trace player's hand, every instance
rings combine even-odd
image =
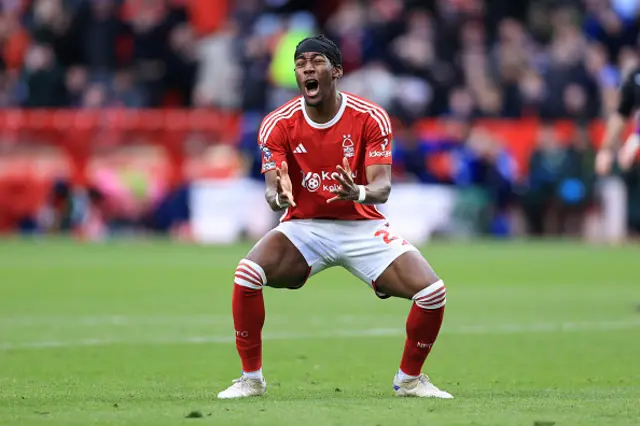
[[[610,150],[606,149],[601,149],[597,153],[595,161],[595,168],[598,175],[603,176],[607,175],[610,171],[612,166],[613,160],[613,154]]]
[[[286,203],[294,207],[297,207],[292,194],[292,185],[291,180],[288,173],[288,167],[287,163],[283,161],[280,168],[276,167],[276,181],[278,198],[282,204]]]
[[[341,188],[329,191],[333,194],[337,196],[327,200],[327,203],[331,203],[337,201],[342,201],[349,200],[354,201],[358,200],[360,194],[358,185],[354,182],[349,164],[347,158],[343,158],[343,166],[338,165],[336,168],[338,172],[333,174],[334,178],[341,184]]]
[[[633,133],[627,140],[623,146],[620,150],[618,154],[618,162],[620,166],[623,170],[627,170],[631,167],[634,162],[636,158],[637,153],[640,147],[640,135]]]

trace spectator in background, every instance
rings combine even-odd
[[[575,83],[571,83],[565,87],[562,94],[563,110],[563,117],[568,118],[576,122],[585,122],[596,116],[597,112],[594,108],[598,105],[593,100],[597,98],[598,94],[597,91],[593,90],[588,94],[585,86]]]
[[[128,2],[127,21],[131,29],[132,55],[131,59],[138,74],[138,81],[144,91],[150,106],[159,106],[163,104],[166,98],[167,55],[170,48],[169,36],[171,31],[177,24],[185,19],[184,10],[171,10],[166,3],[158,0],[153,0],[148,2]]]
[[[605,45],[609,54],[609,59],[615,61],[619,54],[622,47],[635,44],[639,33],[639,29],[637,23],[637,16],[633,16],[637,9],[637,4],[635,8],[626,7],[618,0],[617,8],[613,8],[611,2],[604,0],[587,0],[585,3],[587,12],[583,26],[585,33],[589,39],[599,42]]]
[[[313,35],[316,30],[316,23],[315,19],[311,14],[304,12],[299,12],[284,19],[280,17],[280,34],[275,41],[271,63],[269,69],[269,79],[273,86],[272,93],[268,100],[268,109],[270,110],[299,94],[295,75],[291,70],[291,58],[297,44],[304,38]]]
[[[393,169],[397,179],[430,184],[452,184],[451,155],[454,150],[458,149],[463,142],[458,137],[459,135],[451,134],[442,136],[438,135],[422,135],[414,131],[411,126],[413,122],[405,119],[396,129],[396,135],[394,139],[393,153],[394,159]],[[459,123],[464,127],[467,123]]]
[[[82,66],[73,66],[68,69],[65,76],[65,87],[67,94],[67,105],[73,108],[81,107],[84,92],[87,88],[88,84],[88,72],[86,68]]]
[[[530,158],[528,181],[523,195],[522,202],[530,233],[537,236],[547,234],[558,235],[565,234],[578,235],[581,231],[582,219],[593,201],[595,177],[592,171],[595,153],[586,128],[580,127],[573,136],[568,146],[561,146],[552,123],[545,123],[541,128],[537,148]]]
[[[261,34],[256,34],[247,37],[239,42],[241,63],[244,69],[244,79],[240,89],[241,97],[241,104],[243,112],[256,112],[262,115],[266,114],[265,106],[267,105],[268,81],[267,77],[270,60],[269,55],[268,44],[265,36]]]
[[[56,60],[63,66],[68,65],[73,59],[73,50],[79,40],[73,40],[70,36],[73,31],[73,21],[71,16],[65,11],[62,0],[35,0],[30,5],[31,9],[27,12],[26,17],[27,27],[30,31],[33,42],[51,46],[55,54]]]
[[[178,105],[183,106],[187,106],[192,105],[192,97],[196,82],[198,54],[196,49],[197,43],[196,35],[192,27],[186,23],[179,23],[169,32],[169,41],[165,58],[166,62],[165,77],[164,75],[165,83],[164,89],[174,91],[179,98]]]
[[[594,175],[595,150],[586,126],[580,125],[575,131],[567,148],[567,157],[562,169],[558,188],[559,208],[559,224],[565,235],[578,236],[582,235],[586,213],[592,206],[594,202],[595,173]]]
[[[454,182],[460,189],[458,204],[455,215],[463,222],[467,222],[470,229],[475,233],[501,235],[508,235],[509,229],[506,214],[511,204],[516,175],[516,168],[514,159],[488,132],[480,128],[473,128],[457,156],[457,165],[454,177]]]
[[[457,87],[452,90],[449,96],[449,100],[447,113],[450,117],[454,117],[462,121],[469,121],[475,116],[475,103],[472,94],[465,87],[461,86],[462,87]]]
[[[33,44],[29,49],[26,56],[24,68],[20,80],[20,93],[21,105],[27,108],[64,106],[66,98],[66,94],[63,71],[57,62],[53,51],[49,45]]]
[[[118,49],[120,40],[129,34],[129,28],[118,16],[119,8],[116,1],[92,0],[87,3],[84,3],[85,7],[79,10],[79,18],[83,19],[83,26],[81,30],[83,36],[81,49],[85,64],[96,72],[108,73],[114,71],[124,58],[118,58]]]
[[[618,94],[618,88],[622,82],[619,70],[614,66],[608,62],[607,52],[605,47],[599,43],[591,43],[585,55],[585,67],[590,79],[594,82],[597,91],[599,95],[600,106],[595,108],[592,115],[606,117],[617,108]]]
[[[540,74],[530,68],[521,75],[518,81],[518,97],[521,103],[520,105],[522,117],[539,117],[544,111],[543,107],[549,94],[544,81]]]
[[[107,87],[101,83],[97,82],[89,85],[84,93],[84,96],[82,102],[82,107],[88,109],[98,109],[106,107],[108,104],[108,96]]]
[[[262,115],[258,113],[245,113],[240,127],[241,131],[240,139],[238,148],[242,156],[243,167],[246,175],[253,180],[264,181],[264,176],[262,173],[262,153],[258,148],[258,132],[262,119]]]
[[[482,94],[485,113],[491,116],[501,115],[510,118],[521,117],[523,108],[523,101],[519,88],[519,81],[529,66],[530,58],[532,50],[526,36],[525,31],[521,23],[513,19],[505,19],[499,23],[498,40],[491,54],[493,58],[491,80],[499,85],[498,87],[486,87]]]
[[[549,123],[543,123],[539,132],[537,148],[530,157],[528,167],[528,176],[522,202],[529,233],[535,236],[542,236],[545,232],[545,225],[546,217],[553,204],[555,197],[556,189],[566,153],[560,146],[553,125]]]
[[[75,210],[73,192],[69,182],[62,180],[56,180],[53,184],[48,195],[46,203],[38,214],[38,225],[40,229],[46,233],[52,233],[67,232],[71,230],[75,224],[74,213]]]
[[[241,27],[234,22],[227,19],[235,4],[240,8],[245,5],[246,1],[233,2],[226,0],[194,0],[187,5],[191,25],[196,29],[193,34],[197,36],[196,49],[199,66],[197,68],[194,84],[195,93],[193,97],[199,106],[214,106],[220,108],[238,108],[241,104],[241,81],[240,56],[235,49],[236,38],[243,32]],[[250,10],[252,5],[246,5]]]
[[[435,48],[435,29],[431,15],[426,11],[418,9],[409,13],[406,31],[390,42],[389,60],[392,73],[396,76],[396,81],[399,86],[394,102],[393,110],[400,115],[409,117],[413,120],[426,115],[432,110],[441,111],[447,95],[436,100],[437,88],[443,86],[438,77],[439,62]]]
[[[115,107],[136,108],[140,108],[147,104],[147,100],[145,94],[136,83],[136,77],[134,71],[129,68],[123,68],[116,71],[114,76],[110,104]],[[188,99],[186,92],[185,94],[186,99]]]

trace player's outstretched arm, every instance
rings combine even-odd
[[[337,201],[351,200],[365,204],[384,204],[388,199],[391,189],[391,165],[371,165],[366,168],[367,185],[358,185],[354,182],[352,173],[347,159],[344,157],[342,166],[338,165],[336,177],[342,188],[330,191],[337,195],[326,202],[329,203]]]
[[[621,135],[634,108],[636,79],[639,74],[632,72],[626,77],[625,81],[619,91],[619,102],[617,110],[613,112],[607,121],[605,135],[596,158],[596,172],[600,175],[605,175],[609,173],[615,156],[614,152],[618,147]],[[626,151],[622,155],[623,161],[627,160],[629,146]]]
[[[281,166],[265,173],[266,190],[265,195],[265,199],[273,211],[278,211],[291,206],[295,207],[296,205],[292,192],[292,186],[288,171],[288,166],[286,162],[282,162]]]
[[[609,173],[614,159],[614,152],[616,149],[619,140],[626,123],[626,118],[618,112],[614,112],[607,121],[605,136],[596,158],[596,172],[600,175],[605,175]]]
[[[635,161],[638,151],[640,151],[640,134],[635,130],[627,139],[618,154],[618,162],[621,168],[626,171],[632,166]]]
[[[368,185],[366,185],[366,196],[362,203],[367,204],[383,204],[387,202],[391,191],[391,165],[375,164],[377,165],[371,165],[366,168],[366,173]]]

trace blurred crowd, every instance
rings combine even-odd
[[[208,82],[202,75],[216,66],[216,51],[228,47],[218,40],[227,22],[226,2],[210,0],[1,0],[0,41],[2,48],[0,58],[0,105],[7,107],[73,107],[97,108],[104,107],[157,107],[165,105],[186,106],[210,102],[213,96],[220,100],[222,95],[214,96]]]
[[[291,53],[300,38],[321,32],[335,41],[343,51],[345,75],[339,88],[364,96],[386,108],[396,120],[395,173],[398,180],[457,185],[463,194],[461,211],[486,232],[505,233],[506,214],[514,202],[523,207],[530,232],[539,234],[575,228],[576,219],[594,205],[593,146],[585,127],[590,120],[604,117],[616,107],[618,86],[626,73],[639,64],[640,1],[634,0],[121,0],[0,0],[0,107],[98,108],[119,106],[145,109],[170,106],[222,108],[241,111],[242,122],[238,145],[247,162],[248,174],[259,179],[259,152],[255,149],[257,128],[265,114],[296,94]],[[530,158],[524,179],[515,168],[513,156],[490,134],[474,127],[477,119],[541,117],[537,149]],[[626,175],[631,201],[630,225],[640,232],[640,174],[636,168]],[[427,116],[445,121],[451,132],[435,135],[411,131],[411,127]],[[579,124],[568,145],[559,143],[550,121],[567,118]]]
[[[29,107],[99,107],[103,106],[156,107],[165,105],[210,106],[265,112],[275,107],[295,89],[290,50],[305,35],[322,32],[334,39],[343,51],[345,75],[340,87],[373,99],[397,115],[410,120],[426,116],[501,117],[543,116],[549,118],[567,117],[582,120],[600,116],[615,106],[615,91],[623,74],[637,63],[640,3],[633,0],[303,0],[1,0],[0,35],[1,105]]]

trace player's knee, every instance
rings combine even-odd
[[[446,304],[446,288],[442,280],[439,280],[434,283],[424,288],[414,295],[412,299],[419,308],[431,310],[441,308]]]
[[[267,281],[266,275],[263,268],[255,262],[245,258],[240,261],[235,271],[234,284],[247,288],[255,290],[261,290],[264,285],[266,285]]]

